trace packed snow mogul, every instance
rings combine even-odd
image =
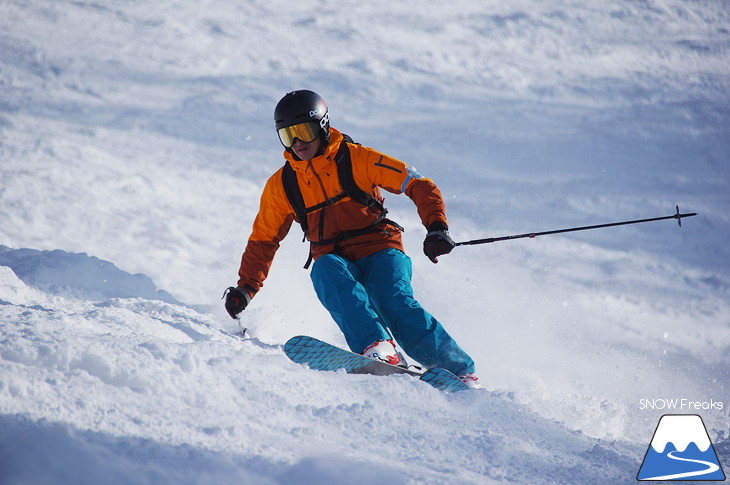
[[[285,164],[269,178],[263,191],[259,211],[241,261],[237,286],[229,288],[225,303],[226,310],[235,319],[244,310],[263,285],[280,242],[287,235],[294,219],[300,224],[310,245],[311,278],[317,296],[339,327],[352,351],[396,365],[402,362],[393,340],[409,355],[426,367],[442,367],[452,372],[471,387],[478,387],[473,361],[433,316],[424,309],[414,297],[411,284],[412,264],[403,247],[400,225],[387,218],[380,189],[396,194],[404,193],[414,202],[427,234],[423,244],[423,252],[433,263],[453,249],[454,243],[449,235],[444,202],[437,186],[401,161],[357,143],[331,126],[328,109],[323,99],[313,91],[301,90],[285,94],[274,110],[275,127],[284,149]]]

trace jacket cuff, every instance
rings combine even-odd
[[[447,231],[448,229],[448,225],[444,222],[441,221],[437,221],[432,223],[427,228],[428,232],[441,231]]]
[[[244,295],[247,299],[247,303],[251,301],[251,299],[255,296],[256,292],[250,285],[245,285],[243,286],[238,286],[238,288]]]

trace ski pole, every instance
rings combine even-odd
[[[240,316],[238,316],[235,318],[238,323],[240,331],[241,331],[241,337],[244,339],[247,331],[247,327],[243,327],[240,317]]]
[[[680,213],[678,205],[676,207],[676,212],[674,215],[644,219],[626,221],[603,224],[570,228],[539,232],[488,238],[459,242],[455,243],[455,246],[473,245],[491,243],[501,241],[523,238],[534,238],[539,236],[563,233],[602,228],[624,225],[641,223],[671,219],[676,219],[681,228],[681,218],[694,216],[698,213]]]

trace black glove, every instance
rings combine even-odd
[[[251,299],[250,295],[244,289],[237,287],[229,287],[224,294],[225,300],[225,307],[230,316],[234,319],[246,308]]]
[[[424,241],[423,246],[424,253],[433,263],[437,263],[437,257],[451,252],[455,245],[454,241],[450,238],[446,224],[441,222],[435,222],[429,226],[427,235]]]

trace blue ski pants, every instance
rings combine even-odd
[[[353,352],[360,353],[373,342],[391,338],[386,329],[390,329],[395,340],[406,353],[427,368],[442,367],[459,375],[474,372],[474,362],[458,345],[439,322],[415,300],[411,286],[412,266],[410,258],[398,249],[385,249],[354,262],[334,254],[323,255],[314,262],[311,272],[311,279],[319,299],[343,332],[348,345]]]

